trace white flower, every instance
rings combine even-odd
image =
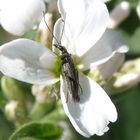
[[[11,42],[5,44],[0,47],[0,69],[4,74],[25,82],[37,84],[43,84],[47,85],[52,84],[59,80],[60,80],[60,93],[63,106],[66,113],[75,129],[82,135],[86,137],[89,137],[95,134],[102,135],[109,130],[108,126],[109,122],[115,122],[117,118],[117,113],[116,109],[114,105],[108,96],[102,88],[94,81],[85,75],[84,71],[89,69],[94,66],[96,66],[108,60],[119,50],[124,50],[127,48],[119,45],[114,48],[113,47],[114,44],[108,44],[111,42],[108,41],[103,43],[103,45],[97,45],[95,44],[100,38],[106,29],[108,17],[108,12],[106,7],[101,1],[93,0],[58,0],[58,6],[59,10],[62,16],[65,20],[65,27],[62,20],[60,18],[56,23],[54,29],[54,35],[59,42],[61,37],[62,31],[64,25],[64,31],[61,42],[62,45],[65,46],[73,59],[76,67],[78,71],[79,79],[79,83],[82,89],[82,93],[80,95],[80,102],[75,102],[71,96],[72,95],[68,95],[68,102],[66,102],[68,89],[66,84],[61,75],[58,64],[60,64],[58,55],[57,56],[47,48],[37,43],[37,42],[26,39],[18,39]],[[55,39],[54,41],[55,45],[57,42]],[[107,45],[105,47],[104,43]],[[55,47],[54,51],[57,49]]]
[[[36,24],[36,22],[42,18],[43,12],[45,8],[45,6],[43,0],[0,0],[0,22],[3,28],[10,33],[16,35],[22,35]]]

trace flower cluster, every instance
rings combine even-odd
[[[23,38],[17,39],[7,43],[3,44],[0,48],[0,70],[2,73],[18,80],[33,84],[37,84],[50,85],[54,84],[60,80],[60,95],[63,106],[66,114],[77,132],[86,137],[89,137],[95,134],[98,135],[102,135],[109,130],[108,126],[109,122],[115,122],[117,119],[117,112],[115,107],[111,100],[107,94],[100,85],[95,82],[91,77],[87,75],[85,71],[90,71],[93,67],[97,67],[111,59],[111,58],[117,54],[122,54],[128,51],[127,47],[123,43],[119,41],[119,35],[111,30],[107,29],[108,20],[109,16],[107,8],[103,1],[97,0],[58,0],[58,10],[62,17],[56,21],[54,28],[54,33],[55,39],[53,40],[53,44],[56,44],[61,41],[61,45],[65,47],[70,54],[74,62],[75,68],[77,69],[79,77],[79,83],[82,89],[82,93],[80,95],[80,101],[76,103],[73,99],[71,95],[67,95],[68,91],[69,90],[65,80],[64,80],[60,69],[61,67],[61,62],[59,54],[57,55],[58,50],[53,47],[53,51],[46,47],[34,41],[27,39]],[[5,16],[3,13],[3,19],[1,16],[1,23],[6,29],[12,33],[15,32],[15,34],[22,34],[25,28],[20,26],[20,23],[19,23],[20,28],[10,28],[13,27],[14,22],[10,23],[8,18],[4,21]],[[36,13],[32,12],[28,13],[29,18],[34,17]],[[25,20],[23,14],[22,17],[15,19],[19,21],[20,19]],[[43,6],[43,5],[39,7],[39,11],[43,11]],[[2,8],[1,12],[5,12],[4,8]],[[19,10],[19,16],[21,14]],[[6,14],[10,14],[7,11]],[[38,0],[34,1],[37,2]]]

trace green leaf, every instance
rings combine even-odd
[[[22,138],[23,139],[24,137],[24,139],[28,137],[32,137],[32,138],[47,140],[45,139],[49,140],[53,140],[60,137],[60,136],[63,131],[63,129],[59,126],[58,125],[51,122],[42,123],[38,122],[31,122],[33,123],[29,123],[24,125],[14,132],[12,136],[11,136],[9,140],[18,140]]]
[[[1,111],[0,112],[0,140],[7,140],[11,133],[12,133],[13,129],[14,126],[6,120],[6,119]]]

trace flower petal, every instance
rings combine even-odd
[[[122,36],[118,33],[110,29],[108,29],[104,34],[100,40],[85,54],[82,57],[79,67],[80,68],[85,70],[101,64],[104,63],[110,59],[114,54],[118,52],[119,53],[126,53],[128,50],[128,48],[126,44],[122,39]]]
[[[107,2],[112,1],[110,0],[100,0],[106,3]]]
[[[42,16],[43,11],[45,7],[44,2],[41,0],[11,0],[5,0],[0,2],[1,6],[0,7],[1,12],[0,14],[1,24],[5,30],[12,34],[17,35],[22,35],[27,31],[34,26],[34,25]]]
[[[108,61],[98,66],[98,70],[99,70],[103,78],[106,79],[111,77],[113,73],[117,71],[122,65],[124,61],[125,57],[126,56],[122,53],[117,53],[115,54],[114,54],[112,58]]]
[[[140,19],[140,0],[137,5],[136,10],[138,16]]]
[[[55,38],[53,38],[53,44],[57,44],[61,42],[63,41],[60,39],[64,39],[62,38],[61,37],[63,28],[64,24],[65,23],[63,23],[61,18],[59,18],[55,23],[53,33]]]
[[[66,48],[68,49],[68,46],[70,46],[73,46],[71,41],[70,43],[69,41],[68,37],[69,39],[71,35],[71,33],[69,32],[67,32],[68,38],[66,35],[64,31],[63,33],[64,23],[60,17],[56,22],[54,26],[54,33],[53,31],[55,39],[54,37],[53,39],[53,44],[60,44],[62,41],[62,45]],[[71,50],[67,50],[70,52],[69,53],[73,54],[72,51],[71,52],[72,49],[72,47],[71,47]],[[56,52],[57,51],[55,47],[53,47],[54,51]]]
[[[65,35],[67,38],[70,43],[71,41],[71,44],[66,48],[74,48],[76,55],[80,56],[82,55],[88,50],[97,42],[104,32],[107,26],[108,20],[109,14],[108,16],[108,11],[105,5],[102,1],[94,0],[75,0],[58,0],[58,7],[63,19],[65,20],[65,25],[64,29]],[[68,45],[62,42],[62,45],[64,46]]]
[[[107,125],[110,123],[108,122],[115,122],[117,118],[117,113],[116,109],[114,105],[108,96],[105,92],[97,83],[85,76],[81,74],[79,76],[80,83],[82,90],[82,92],[80,96],[80,102],[76,102],[72,99],[71,95],[68,95],[68,102],[67,99],[67,95],[68,89],[66,83],[61,79],[61,97],[63,105],[65,112],[69,118],[72,124],[75,128],[80,134],[86,137],[89,137],[95,134],[98,135],[102,135],[109,129]]]
[[[54,67],[56,60],[56,56],[48,49],[34,41],[33,41],[26,39],[19,39],[12,41],[1,46],[0,49],[0,71],[6,75],[25,82],[36,84],[50,84],[56,82],[56,78],[55,74],[50,70]]]

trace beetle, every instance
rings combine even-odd
[[[61,45],[61,41],[59,42],[56,37],[55,37],[47,24],[45,20],[45,12],[43,12],[44,14],[44,21],[48,29],[52,35],[52,37],[56,40],[57,44],[53,44],[53,46],[57,48],[61,53],[60,57],[62,62],[62,65],[61,70],[62,76],[66,82],[67,87],[68,91],[68,93],[66,94],[71,94],[73,99],[75,102],[79,102],[80,100],[79,89],[81,89],[82,92],[82,89],[79,83],[78,71],[77,70],[75,67],[73,60],[71,56],[72,55],[68,53],[67,49],[63,46]],[[63,30],[62,28],[62,33],[60,39],[61,40],[63,35],[65,23],[63,19],[62,20],[64,23]],[[68,100],[68,95],[67,96],[67,102]]]
[[[62,65],[61,69],[62,75],[63,77],[66,82],[66,83],[68,90],[68,94],[71,94],[73,99],[75,102],[79,102],[80,101],[79,88],[80,87],[81,89],[79,82],[78,72],[74,65],[74,64],[73,60],[71,56],[68,52],[65,47],[60,44],[55,44],[53,45],[61,51],[60,59],[61,57]],[[68,95],[67,97],[67,102],[68,100]]]

